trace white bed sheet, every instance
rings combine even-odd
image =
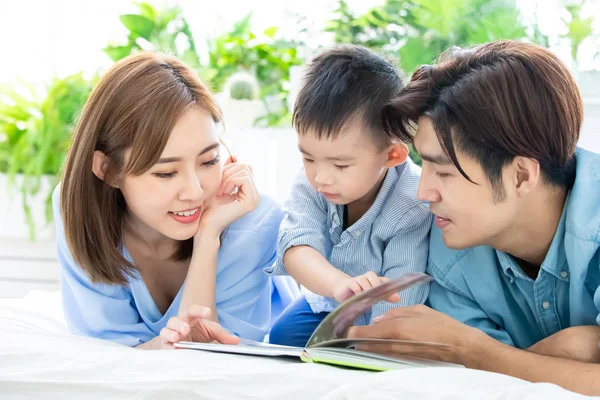
[[[60,307],[59,293],[33,292],[23,299],[13,300],[0,300],[0,399],[54,398],[61,399],[152,399],[165,398],[188,399],[320,399],[327,400],[350,399],[503,399],[578,399],[585,398],[550,384],[533,384],[502,375],[466,369],[426,368],[406,369],[381,373],[374,373],[299,362],[293,360],[210,353],[191,350],[142,351],[94,339],[72,335],[66,330]]]

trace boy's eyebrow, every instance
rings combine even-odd
[[[338,155],[340,156],[330,157],[326,157],[326,160],[335,161],[349,161],[354,160],[354,157],[342,155]],[[303,154],[312,157],[312,155],[301,147],[302,146],[298,146],[299,151]]]
[[[164,158],[160,158],[157,162],[157,164],[161,164],[168,163],[183,161],[181,157],[168,157]],[[216,142],[208,146],[201,151],[197,156],[203,155],[209,151],[214,149],[220,146],[220,143]]]

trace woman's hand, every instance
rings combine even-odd
[[[201,342],[203,343],[218,342],[224,344],[238,344],[240,339],[236,336],[232,335],[217,323],[209,320],[211,312],[210,308],[197,305],[191,305],[187,311],[176,317],[170,318],[166,327],[161,330],[160,337],[166,345],[172,347],[172,344],[181,341]]]
[[[252,177],[252,170],[249,165],[236,163],[230,163],[224,166],[221,185],[217,191],[216,195],[201,217],[200,224],[197,236],[203,235],[207,233],[212,234],[218,237],[229,225],[246,214],[254,210],[259,204],[260,198]]]

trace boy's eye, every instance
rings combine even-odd
[[[207,166],[212,166],[217,164],[220,160],[218,156],[215,157],[215,158],[207,162],[202,163],[202,165]]]
[[[310,163],[314,162],[314,160],[306,158],[304,158],[304,162]]]
[[[175,172],[170,172],[168,173],[154,173],[153,175],[159,178],[160,178],[164,179],[173,177],[175,174]]]
[[[436,171],[436,175],[441,178],[445,178],[450,176],[451,175],[447,173],[437,172]]]
[[[342,170],[346,169],[350,166],[348,165],[335,165],[336,168]]]

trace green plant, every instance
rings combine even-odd
[[[254,93],[254,89],[251,82],[243,80],[237,80],[232,83],[229,91],[231,99],[242,100],[253,100],[255,97]]]
[[[442,52],[452,45],[467,46],[499,39],[524,39],[528,37],[525,25],[520,22],[520,14],[515,5],[505,0],[386,0],[384,5],[372,9],[360,16],[354,15],[345,1],[340,0],[336,12],[336,17],[328,23],[326,30],[334,33],[337,41],[361,44],[385,52],[393,54],[399,58],[400,65],[405,72],[411,73],[420,65],[432,62]]]
[[[53,187],[57,182],[59,173],[64,161],[69,140],[80,111],[91,91],[94,82],[85,78],[79,73],[62,79],[56,78],[41,92],[26,84],[0,88],[0,135],[4,135],[4,140],[0,140],[0,171],[6,172],[9,177],[9,189],[17,189],[22,193],[23,205],[30,231],[30,238],[34,238],[34,222],[31,215],[30,201],[40,190],[42,176],[47,175],[51,177]],[[46,220],[51,222],[51,190],[46,197]],[[23,179],[17,185],[16,178],[17,174],[23,174]]]
[[[581,18],[581,11],[587,0],[581,0],[577,2],[570,4],[565,7],[570,16],[569,20],[564,18],[562,19],[568,30],[568,31],[563,37],[570,39],[571,55],[574,62],[577,64],[579,48],[582,42],[593,34],[592,24],[594,20],[593,16],[585,18]]]
[[[217,71],[212,82],[212,86],[215,91],[220,91],[228,78],[239,71],[243,71],[255,75],[260,88],[259,97],[265,104],[268,114],[256,122],[260,124],[270,126],[276,125],[288,120],[286,102],[288,91],[285,84],[289,81],[289,67],[302,64],[296,52],[297,43],[288,40],[276,38],[278,27],[271,27],[258,34],[253,33],[251,29],[251,13],[236,23],[231,31],[209,41],[209,69]]]
[[[121,22],[129,32],[125,44],[115,44],[107,46],[103,50],[113,61],[117,61],[137,51],[144,50],[154,51],[173,55],[182,60],[196,70],[203,81],[209,82],[216,76],[216,71],[201,65],[195,42],[189,24],[183,16],[181,8],[177,6],[162,8],[158,8],[147,2],[134,3],[138,8],[139,14],[124,14],[119,17]]]

